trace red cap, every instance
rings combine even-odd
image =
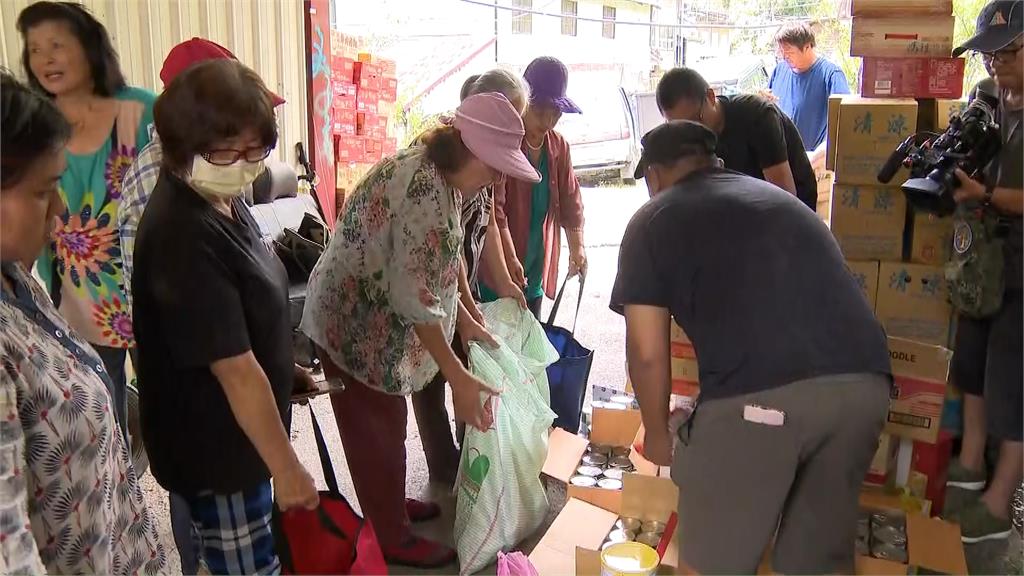
[[[222,46],[206,39],[195,37],[173,47],[169,52],[160,71],[160,77],[165,86],[169,84],[181,73],[193,65],[204,61],[216,59],[228,59],[237,60],[234,54]],[[270,91],[271,99],[275,107],[285,103],[284,99]]]

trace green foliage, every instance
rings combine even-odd
[[[954,35],[954,45],[958,46],[975,34],[975,23],[978,15],[982,9],[988,2],[988,0],[954,0],[954,13],[956,20]],[[978,82],[988,76],[980,57],[971,54],[967,59],[964,86],[965,94]]]

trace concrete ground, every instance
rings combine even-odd
[[[577,332],[580,341],[596,351],[590,381],[592,385],[622,387],[625,379],[624,328],[622,319],[608,310],[607,304],[617,268],[618,246],[629,217],[648,197],[642,184],[627,188],[604,187],[584,189],[589,271]],[[423,535],[451,543],[454,517],[454,500],[444,488],[430,485],[417,430],[410,407],[408,429],[407,496],[434,498],[443,505],[444,515],[437,521],[416,527]],[[1020,537],[1016,535],[1009,545],[1000,543],[968,548],[968,560],[972,574],[1022,573]],[[318,399],[311,403],[324,430],[342,491],[358,510],[358,505],[328,399]],[[148,504],[158,520],[159,531],[169,552],[168,573],[180,574],[180,566],[171,534],[166,495],[150,474],[143,476],[143,486]],[[325,487],[309,419],[304,408],[294,411],[292,438],[296,451],[321,488]],[[545,523],[535,536],[520,547],[528,553],[565,502],[565,489],[556,483],[547,482],[551,510]],[[577,292],[574,285],[566,291],[566,299],[557,323],[569,326]],[[427,572],[394,567],[393,574],[449,574],[457,570],[454,566],[434,572]],[[483,574],[494,574],[493,566]]]

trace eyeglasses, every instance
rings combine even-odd
[[[1011,48],[1005,48],[1001,50],[993,52],[979,52],[985,62],[990,62],[997,61],[1001,63],[1009,63],[1020,52],[1024,45],[1019,44],[1015,47]]]
[[[212,150],[206,153],[200,154],[204,159],[211,164],[219,166],[226,166],[231,165],[244,158],[246,162],[253,163],[261,161],[265,159],[270,155],[271,151],[270,147],[256,147],[243,150],[229,149]]]

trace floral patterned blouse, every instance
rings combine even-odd
[[[424,148],[415,146],[377,164],[356,187],[340,218],[334,236],[310,278],[301,329],[329,355],[333,363],[356,379],[387,394],[408,395],[425,387],[439,369],[414,332],[414,325],[440,321],[447,340],[453,336],[457,311],[459,264],[463,240],[461,221],[462,195],[446,183],[435,165],[426,159]]]
[[[14,393],[17,402],[2,405],[4,423],[19,422],[24,442],[23,460],[0,443],[4,463],[0,467],[0,496],[16,492],[18,478],[24,481],[28,497],[27,518],[23,507],[0,505],[0,545],[30,524],[42,563],[50,574],[114,574],[159,573],[166,569],[166,556],[129,459],[129,452],[113,417],[103,364],[95,351],[69,328],[40,286],[21,265],[3,263],[3,274],[14,284],[14,294],[4,289],[0,301],[0,397]],[[4,465],[19,471],[14,474],[3,475]],[[0,428],[8,436],[16,434],[12,428]]]
[[[155,96],[150,92],[136,88],[125,88],[116,95],[116,99],[137,101],[143,104],[144,110],[132,142],[118,142],[116,126],[104,144],[94,153],[82,155],[66,153],[68,166],[60,181],[60,193],[67,206],[56,233],[55,251],[48,248],[38,262],[38,272],[52,292],[55,274],[59,279],[61,290],[60,312],[88,342],[112,348],[134,348],[131,316],[125,300],[117,215],[122,191],[122,179],[138,153],[150,141],[149,130]]]

